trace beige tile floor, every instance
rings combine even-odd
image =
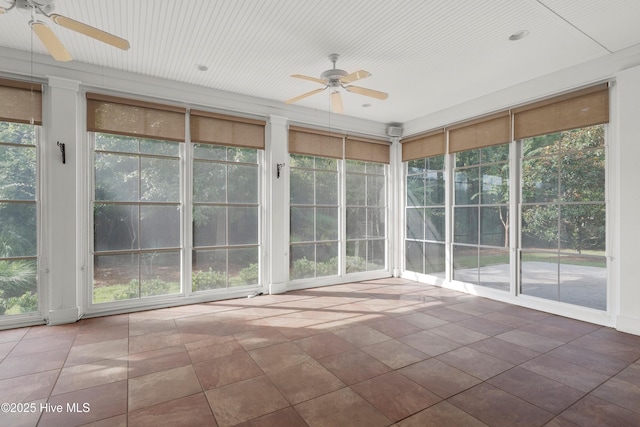
[[[81,320],[75,324],[51,327],[43,326],[0,331],[0,401],[21,412],[0,412],[0,426],[279,426],[511,426],[640,426],[640,337],[621,333],[611,329],[401,279],[384,279],[287,293]]]

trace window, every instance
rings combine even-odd
[[[385,165],[378,163],[349,160],[345,160],[346,170],[346,273],[382,270],[386,268],[386,188]]]
[[[605,133],[603,125],[599,125],[527,138],[521,140],[521,276],[521,293],[602,310],[606,310],[606,257],[605,148]]]
[[[94,264],[93,303],[100,303],[141,298],[146,297],[181,293],[180,148],[181,144],[177,142],[101,133],[94,133],[94,167],[95,171],[93,213],[94,235]]]
[[[259,282],[259,151],[255,149],[195,143],[192,145],[193,157],[193,210],[192,291],[198,291],[247,285],[255,285]]]
[[[0,121],[0,315],[12,315],[38,311],[38,284],[37,277],[38,255],[38,196],[37,173],[38,169],[37,126],[28,124]]]
[[[446,180],[444,154],[426,158],[410,160],[407,165],[406,186],[407,192],[405,225],[405,268],[410,271],[444,278],[446,269],[445,253],[446,231],[445,198]]]
[[[509,223],[509,144],[505,144],[483,148],[463,151],[455,153],[454,181],[453,238],[453,279],[508,291],[510,287]]]
[[[40,223],[39,218],[40,203],[39,190],[39,151],[38,147],[39,129],[42,122],[42,90],[39,85],[11,80],[0,79],[0,318],[39,311],[38,276]]]
[[[290,279],[297,279],[335,275],[339,274],[338,258],[340,241],[338,159],[331,158],[290,154],[291,171],[290,184]]]
[[[601,310],[607,310],[606,216],[606,160],[605,127],[609,120],[608,84],[600,84],[412,137],[402,142],[402,158],[406,163],[405,270],[509,292],[515,297],[525,295]],[[444,231],[451,231],[451,242],[445,242]],[[519,169],[515,177],[509,166],[517,164]],[[444,193],[453,196],[445,204]],[[451,183],[444,182],[447,176],[451,177]]]

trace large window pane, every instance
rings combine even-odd
[[[208,249],[193,251],[192,290],[197,291],[206,291],[234,286],[255,285],[259,284],[259,269],[260,219],[259,196],[260,180],[258,150],[253,149],[202,144],[194,144],[194,156],[209,160],[194,163],[193,247]]]
[[[405,268],[410,271],[442,277],[444,277],[445,267],[445,245],[432,242],[444,242],[446,238],[446,222],[445,212],[446,176],[444,169],[445,163],[445,156],[436,156],[434,157],[409,161],[407,168],[407,172],[414,175],[407,175],[407,207],[405,211],[406,218],[405,243]]]
[[[180,143],[176,142],[102,134],[95,134],[94,164],[95,168],[95,201],[93,205],[94,253],[94,272],[93,303],[101,303],[181,293],[181,266],[180,179]],[[171,249],[175,250],[167,251],[151,251],[155,249]],[[122,254],[103,253],[122,250]],[[117,270],[121,264],[122,272]]]
[[[607,301],[605,174],[604,126],[594,126],[523,140],[521,230],[522,247],[527,250],[522,255],[520,291],[525,294],[606,311]],[[543,200],[546,204],[534,204]]]
[[[38,189],[37,176],[38,166],[36,142],[37,127],[32,125],[0,121],[0,317],[34,312],[38,311],[38,231],[39,227],[37,215],[38,209]]]

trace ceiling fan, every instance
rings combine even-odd
[[[71,55],[52,30],[43,22],[36,17],[40,15],[47,17],[53,22],[61,26],[95,39],[123,50],[128,50],[130,46],[128,41],[124,39],[99,29],[59,14],[53,13],[54,9],[54,0],[10,0],[11,5],[7,7],[0,6],[0,15],[8,12],[15,8],[27,11],[31,13],[31,20],[29,23],[33,31],[38,37],[53,58],[58,61],[69,61],[72,59]]]
[[[285,101],[286,104],[291,104],[330,88],[331,92],[331,101],[332,111],[336,113],[344,113],[341,94],[337,89],[342,88],[349,92],[371,97],[382,100],[386,100],[389,94],[366,88],[349,84],[372,75],[367,71],[361,70],[351,73],[336,68],[336,64],[339,54],[330,54],[329,59],[333,64],[333,68],[325,71],[321,74],[319,78],[296,74],[292,75],[291,77],[312,81],[324,85],[324,87],[308,92]]]

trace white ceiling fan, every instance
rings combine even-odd
[[[41,16],[48,18],[53,22],[61,26],[95,39],[123,50],[128,50],[130,46],[128,41],[124,39],[99,29],[59,14],[53,13],[54,9],[54,0],[11,0],[9,6],[5,7],[0,6],[0,15],[10,12],[12,9],[25,10],[31,13],[31,17],[30,26],[53,58],[58,61],[69,61],[72,59],[71,55],[52,30],[43,22],[38,19]]]
[[[331,101],[332,111],[336,113],[344,113],[341,95],[338,89],[342,88],[349,92],[371,97],[382,100],[386,100],[389,94],[366,88],[349,84],[372,75],[367,71],[361,70],[351,73],[336,68],[336,64],[339,54],[330,54],[329,59],[333,64],[333,68],[325,71],[321,74],[319,78],[296,74],[292,75],[291,77],[312,81],[324,85],[324,87],[308,92],[285,101],[286,104],[291,104],[325,90],[328,88],[331,90]]]

